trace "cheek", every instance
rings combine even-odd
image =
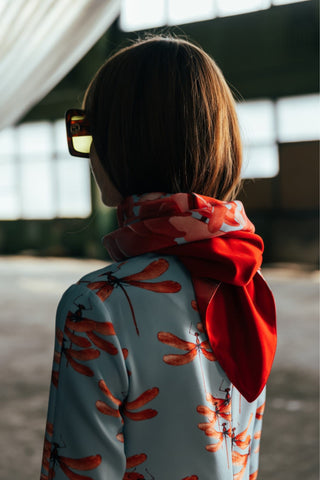
[[[118,206],[121,202],[122,201],[122,197],[121,195],[110,180],[107,174],[104,178],[103,184],[104,185],[100,186],[102,200],[105,205],[112,207]]]
[[[93,160],[91,153],[89,159],[89,163],[90,169],[91,171],[95,178],[95,173],[94,158]]]
[[[91,172],[96,182],[96,177],[93,165],[91,159],[89,164]]]
[[[99,161],[97,161],[94,159],[90,159],[90,164],[93,175],[97,185],[101,193],[102,202],[106,205],[112,207],[117,206],[123,200],[121,195],[114,186],[110,180],[109,177],[103,168]]]
[[[93,157],[90,157],[90,168],[95,180],[99,187],[100,187],[101,183],[102,183],[103,177],[104,172],[101,166],[99,161]]]

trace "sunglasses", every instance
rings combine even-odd
[[[90,149],[92,141],[92,137],[88,120],[85,114],[84,110],[76,109],[71,109],[66,112],[65,117],[66,123],[67,139],[69,152],[72,156],[83,157],[89,158]]]

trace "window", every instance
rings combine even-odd
[[[283,98],[278,100],[276,104],[277,113],[278,133],[279,141],[283,143],[296,141],[297,138],[300,141],[320,140],[320,96],[315,94],[316,95],[309,95]]]
[[[170,0],[167,4],[168,13],[168,17],[166,20],[168,24],[172,25],[199,21],[212,18],[216,15],[216,8],[215,3],[210,0],[199,0],[195,1],[185,0]]]
[[[26,123],[14,128],[9,128],[0,132],[0,219],[48,219],[56,217],[87,217],[91,212],[90,173],[87,159],[69,156],[66,144],[64,119],[53,122],[44,122]],[[320,94],[282,98],[275,101],[265,99],[243,102],[236,105],[243,145],[243,178],[255,178],[272,177],[277,175],[279,169],[278,152],[278,143],[320,140]]]
[[[91,212],[90,176],[87,159],[71,157],[67,150],[64,120],[59,120],[53,123],[47,122],[40,122],[26,123],[14,128],[9,128],[0,132],[0,219],[11,219],[26,218],[47,219],[57,217],[87,217]]]
[[[320,96],[316,94],[283,98],[275,102],[267,100],[248,101],[237,105],[237,110],[243,145],[243,169],[242,174],[243,178],[273,177],[277,175],[279,168],[277,143],[309,141],[320,139]]]
[[[236,0],[216,0],[217,5],[218,9],[218,16],[227,16],[241,14],[250,12],[257,11],[271,7],[271,0],[240,0],[242,1]]]
[[[272,0],[273,5],[278,6],[276,5],[281,5],[295,3],[300,3],[304,1],[308,1],[306,0]]]
[[[166,0],[157,0],[153,1],[147,0],[122,0],[121,6],[120,25],[123,30],[128,31],[151,28],[163,25],[166,23]]]
[[[276,141],[276,129],[274,111],[274,104],[269,100],[262,100],[258,101],[253,101],[242,103],[237,105],[237,109],[243,145],[243,163],[242,178],[248,178],[271,177],[277,175],[279,169],[278,152]]]
[[[246,13],[266,9],[274,6],[292,3],[298,3],[311,0],[208,0],[122,0],[121,5],[120,26],[125,31],[131,31],[159,27],[165,25],[175,25],[207,20],[222,16],[228,16]]]

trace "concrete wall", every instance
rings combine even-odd
[[[304,142],[302,143],[295,143],[279,144],[279,150],[280,170],[278,175],[274,178],[245,181],[240,197],[246,207],[248,215],[256,225],[257,233],[261,234],[265,241],[265,262],[296,262],[308,263],[318,266],[319,258],[318,236],[319,200],[319,142]]]

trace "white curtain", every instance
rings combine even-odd
[[[14,124],[33,106],[41,100],[78,62],[89,50],[105,32],[120,12],[120,0],[0,0],[0,129]]]

